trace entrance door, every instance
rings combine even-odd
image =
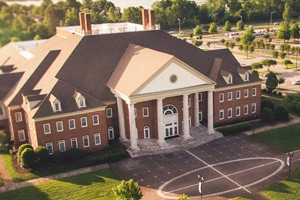
[[[176,107],[172,105],[165,105],[163,109],[163,115],[164,113],[163,119],[165,130],[165,136],[166,138],[171,137],[178,135],[179,135],[178,130],[178,113]]]

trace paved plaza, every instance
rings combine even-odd
[[[120,162],[112,164],[112,169],[116,171],[124,180],[128,180],[132,178],[144,189],[144,199],[176,199],[179,195],[184,194],[188,195],[189,199],[200,199],[199,187],[197,175],[201,175],[206,179],[202,185],[202,195],[203,199],[215,197],[222,197],[227,198],[239,196],[247,196],[253,199],[264,199],[257,192],[269,185],[285,178],[288,174],[288,168],[285,163],[286,155],[265,145],[254,140],[252,137],[245,134],[239,134],[237,135],[220,138],[203,145],[198,146],[190,149],[177,151],[172,153],[143,156],[124,160]],[[294,165],[299,162],[295,155]]]

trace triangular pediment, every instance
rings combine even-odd
[[[202,85],[206,85],[214,83],[214,82],[196,70],[174,57],[168,61],[160,70],[149,79],[145,80],[144,84],[139,87],[134,93],[134,95],[138,95],[163,92],[175,90],[179,90],[187,88],[198,87]]]

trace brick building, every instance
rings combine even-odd
[[[9,130],[12,139],[17,146],[28,141],[33,147],[46,146],[49,152],[60,151],[65,151],[73,147],[86,151],[92,151],[101,149],[107,145],[109,141],[114,139],[129,140],[131,149],[139,150],[138,140],[154,139],[163,148],[167,143],[165,139],[177,136],[190,139],[190,126],[206,126],[209,134],[214,134],[214,125],[249,119],[260,115],[260,79],[250,74],[247,68],[241,66],[228,49],[204,51],[184,41],[159,30],[159,26],[155,24],[154,13],[143,9],[143,25],[124,23],[91,25],[89,14],[80,13],[80,26],[66,27],[57,28],[57,34],[45,41],[39,43],[34,47],[26,50],[14,47],[12,42],[0,49],[0,61],[5,64],[1,67],[0,80],[0,125]]]

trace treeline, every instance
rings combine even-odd
[[[85,0],[81,3],[75,0],[67,0],[54,3],[50,0],[43,0],[40,6],[27,6],[16,4],[8,5],[3,1],[0,0],[0,47],[11,41],[29,40],[34,39],[45,39],[55,34],[55,27],[60,26],[79,25],[78,14],[81,11],[91,13],[92,17],[92,23],[119,22],[126,21],[136,23],[142,23],[141,11],[142,7],[129,7],[124,9],[122,14],[111,1],[103,0]],[[212,22],[223,25],[227,20],[231,23],[235,23],[240,20],[244,22],[263,20],[269,20],[271,15],[274,21],[283,17],[288,2],[290,15],[293,20],[300,16],[300,0],[249,0],[245,1],[235,0],[208,0],[204,5],[197,5],[194,1],[184,0],[164,0],[155,2],[152,6],[156,16],[156,22],[160,24],[162,29],[167,29],[178,26],[179,21],[182,27],[194,27],[200,24],[208,24]]]

